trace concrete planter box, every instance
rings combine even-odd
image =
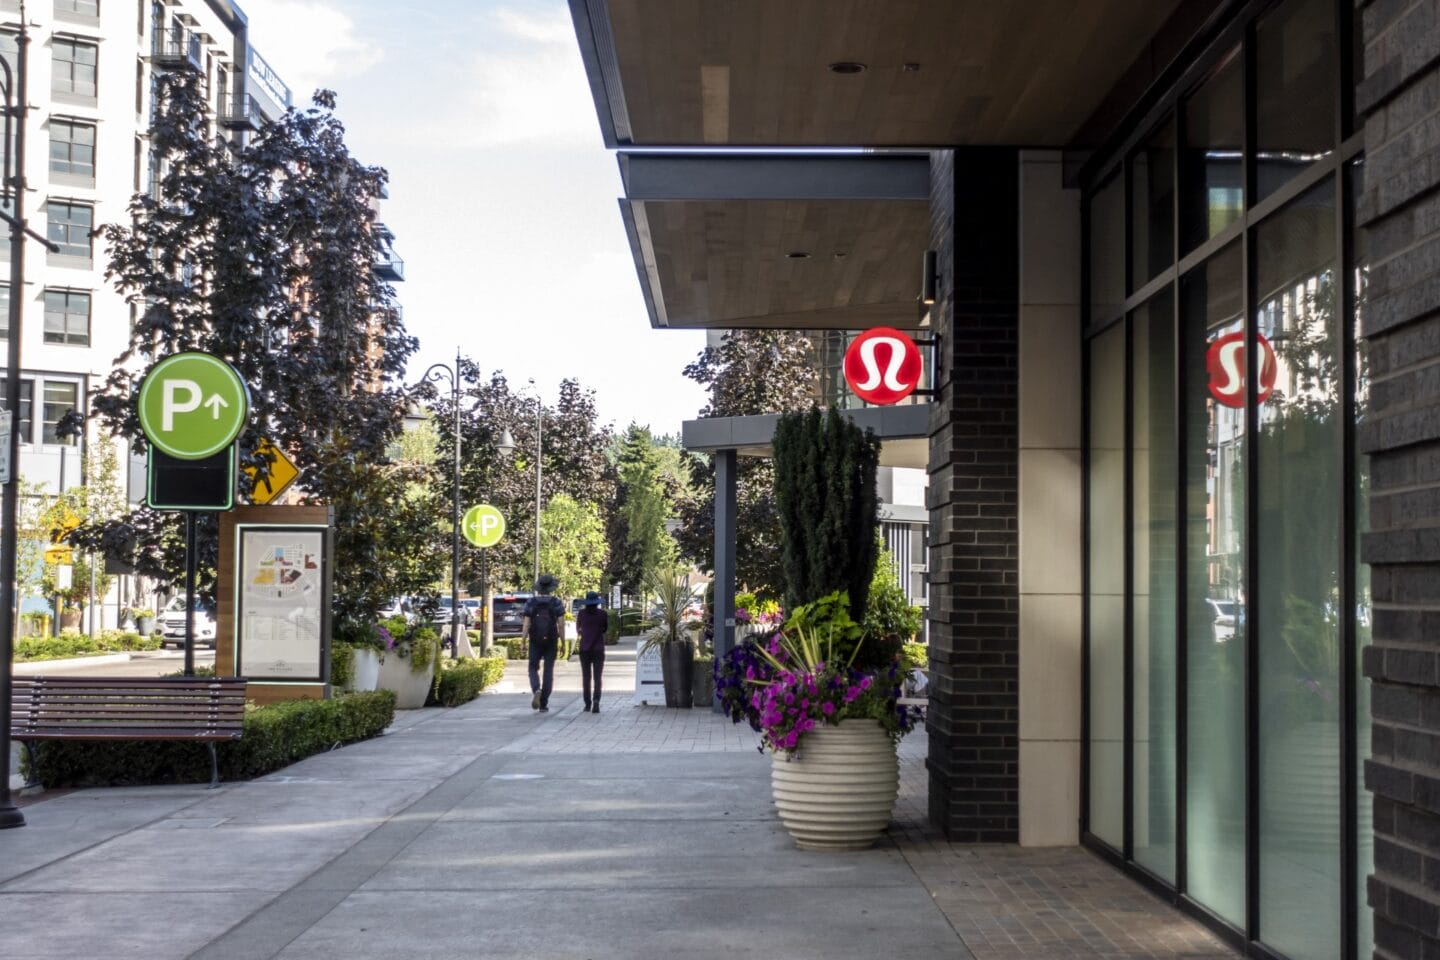
[[[396,655],[392,652],[379,667],[378,676],[378,689],[387,689],[395,692],[397,700],[396,709],[414,709],[424,706],[433,680],[433,667],[417,672],[411,670],[411,660]]]
[[[356,647],[354,651],[354,660],[351,681],[346,685],[346,689],[352,692],[367,692],[376,690],[378,686],[381,666],[378,651],[372,648]]]
[[[836,726],[820,726],[804,735],[796,752],[772,754],[772,793],[781,819],[798,848],[818,850],[856,850],[869,848],[888,826],[898,794],[898,759],[895,745],[878,721],[849,719]]]

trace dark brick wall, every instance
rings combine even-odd
[[[1018,465],[1018,157],[1014,150],[965,149],[931,153],[931,247],[938,252],[940,284],[934,319],[943,344],[935,414],[931,427],[929,470],[930,547],[930,647],[931,681],[929,717],[930,820],[954,841],[1016,842],[1019,834]]]
[[[1364,230],[1371,275],[1361,331],[1369,344],[1372,381],[1370,405],[1357,436],[1360,451],[1371,455],[1371,531],[1361,542],[1361,558],[1371,565],[1374,603],[1373,645],[1365,651],[1364,672],[1372,681],[1372,759],[1366,764],[1365,783],[1374,794],[1375,869],[1366,894],[1375,914],[1377,958],[1440,958],[1440,662],[1440,360],[1440,133],[1440,0],[1373,0],[1363,10],[1364,67],[1355,102],[1364,120],[1366,158],[1358,218]]]

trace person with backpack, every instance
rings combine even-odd
[[[608,626],[608,615],[602,607],[602,596],[594,591],[588,591],[576,619],[579,636],[579,658],[582,670],[582,687],[586,711],[598,714],[601,695],[601,678],[605,657],[605,636]]]
[[[548,703],[553,687],[554,666],[557,655],[558,641],[565,611],[563,602],[552,594],[559,582],[549,573],[540,575],[535,584],[536,594],[526,602],[523,614],[522,631],[528,638],[528,671],[532,695],[532,709],[548,713]],[[544,662],[543,683],[539,669],[542,658]]]

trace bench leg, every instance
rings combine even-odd
[[[213,742],[208,742],[207,745],[209,751],[212,764],[212,776],[209,789],[214,789],[218,787],[220,783],[216,746]]]
[[[29,788],[39,784],[38,759],[33,741],[27,740],[22,742],[26,752],[26,755],[29,769],[24,787]]]

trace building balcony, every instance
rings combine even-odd
[[[392,251],[383,250],[378,252],[374,264],[374,268],[376,275],[383,279],[395,282],[404,282],[404,261]]]
[[[254,98],[244,95],[229,97],[219,103],[217,109],[217,123],[223,127],[234,129],[258,130],[264,119],[260,109]]]
[[[190,70],[199,73],[204,71],[203,46],[200,34],[179,26],[157,31],[154,38],[151,59],[154,65],[170,69]]]

